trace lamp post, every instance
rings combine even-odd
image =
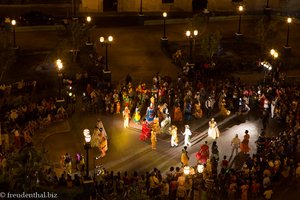
[[[139,16],[143,16],[144,15],[143,12],[142,8],[143,6],[142,7],[143,3],[143,0],[140,0],[140,7],[139,12]]]
[[[56,60],[56,65],[58,69],[58,75],[59,89],[59,99],[61,99],[61,91],[62,77],[62,73],[61,71],[63,67],[63,64],[61,60],[59,59]]]
[[[287,35],[285,48],[291,48],[289,45],[289,39],[290,29],[290,25],[292,22],[292,18],[288,17],[287,20],[287,26],[288,24],[287,29]]]
[[[84,129],[83,132],[84,137],[85,141],[85,143],[84,147],[86,151],[86,173],[85,175],[86,179],[89,179],[89,150],[91,147],[91,143],[90,145],[91,139],[91,137],[89,129]]]
[[[192,56],[193,52],[193,43],[195,43],[195,39],[198,34],[198,30],[194,30],[192,35],[191,31],[187,30],[186,33],[186,37],[188,38],[189,42],[189,46],[190,50],[189,51],[189,57],[191,62],[193,59],[193,54]]]
[[[99,39],[102,46],[105,46],[105,65],[106,63],[104,71],[109,72],[110,70],[108,68],[108,46],[111,45],[112,41],[113,41],[113,37],[111,36],[108,37],[106,41],[105,38],[101,36],[100,39]]]
[[[243,6],[239,6],[238,9],[239,13],[239,17],[238,30],[236,34],[237,36],[241,36],[242,35],[241,32],[241,19],[242,13],[244,9],[244,7]]]
[[[276,64],[276,59],[277,59],[279,55],[277,51],[275,49],[271,49],[270,52],[271,55],[273,59],[273,66],[275,70],[274,73],[273,78],[276,80],[280,79],[279,78],[279,68]],[[270,72],[272,69],[272,67],[269,67]]]
[[[16,20],[13,19],[11,22],[11,23],[13,30],[13,47],[16,48],[16,36],[15,32]]]
[[[163,38],[167,39],[165,38],[167,38],[166,35],[166,22],[167,12],[163,12],[162,16],[163,14],[164,23],[163,36]]]
[[[166,35],[166,24],[167,12],[163,12],[162,14],[163,20],[163,37],[161,39],[161,47],[166,47],[168,43],[168,39]]]
[[[90,29],[89,31],[91,20],[93,19],[89,16],[86,17],[87,24],[88,28],[87,26],[88,30],[88,39],[86,43],[86,45],[93,45],[93,44],[90,39]]]

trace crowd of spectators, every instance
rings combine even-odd
[[[291,180],[299,181],[300,171],[296,152],[299,138],[299,127],[300,112],[298,87],[287,86],[279,82],[274,82],[265,86],[260,84],[254,85],[245,85],[238,79],[231,78],[221,79],[211,76],[206,72],[197,70],[191,65],[186,65],[175,81],[168,76],[163,77],[158,73],[154,75],[151,84],[139,83],[134,89],[133,78],[128,75],[125,82],[113,87],[109,85],[103,89],[100,84],[87,81],[85,93],[91,111],[98,112],[114,113],[118,114],[117,110],[119,102],[121,110],[128,106],[133,114],[138,106],[142,112],[149,105],[151,96],[155,98],[155,112],[159,114],[159,105],[167,104],[172,118],[175,108],[180,108],[182,115],[188,114],[192,115],[197,103],[206,113],[205,102],[209,98],[213,99],[213,103],[217,102],[213,112],[218,112],[225,99],[226,108],[234,113],[239,111],[245,105],[262,114],[263,130],[257,142],[258,151],[248,155],[241,169],[234,169],[222,164],[223,160],[219,162],[212,158],[208,160],[201,175],[203,187],[208,193],[232,199],[239,197],[246,200],[248,195],[252,197],[263,195],[267,198],[272,195],[272,189],[275,183],[287,183]],[[116,195],[143,194],[152,198],[160,197],[166,199],[183,199],[191,195],[195,179],[195,175],[185,176],[181,167],[171,167],[167,174],[162,174],[156,169],[145,174],[131,173],[124,172],[124,174],[104,171],[99,180],[95,182],[95,193],[102,195]],[[31,144],[32,138],[36,130],[66,117],[66,113],[63,107],[57,108],[54,98],[47,98],[38,103],[33,101],[21,101],[22,103],[16,106],[5,106],[1,109],[5,111],[3,118],[7,132],[14,134],[14,148],[19,149],[25,144]],[[69,187],[82,185],[82,176],[64,173],[58,179],[53,169],[49,169],[46,173],[48,183],[60,185],[65,185]],[[285,131],[276,136],[271,136],[265,130],[271,117],[286,126]],[[185,118],[181,118],[181,122],[174,122],[182,125]],[[4,100],[3,105],[7,105]],[[191,109],[186,108],[191,105]]]

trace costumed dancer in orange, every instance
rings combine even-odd
[[[146,120],[145,118],[142,123],[142,132],[140,134],[140,140],[144,141],[149,138],[150,138],[151,134],[150,130],[149,125]]]
[[[121,106],[121,105],[119,100],[116,104],[116,114],[120,114]]]
[[[100,148],[99,146],[101,153],[101,157],[104,157],[105,156],[108,149],[108,147],[107,138],[103,135],[105,134],[101,134],[100,137],[101,142],[100,143]]]
[[[244,138],[240,145],[240,149],[242,153],[246,154],[250,152],[249,142],[250,136],[248,133],[249,133],[247,129],[245,132]]]
[[[130,111],[128,107],[126,106],[123,112],[124,124],[124,128],[128,128],[129,126],[130,115]]]
[[[179,104],[175,106],[174,111],[174,117],[173,121],[176,122],[181,122],[183,119],[183,114],[181,110],[180,105]]]

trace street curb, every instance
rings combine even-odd
[[[33,140],[35,144],[36,142],[35,146],[40,147],[44,146],[43,145],[43,144],[48,137],[58,134],[70,132],[71,131],[70,124],[68,120],[66,120],[62,122],[57,122],[61,124],[65,123],[66,127],[63,127],[66,129],[60,130],[48,131],[49,129],[54,127],[54,126],[58,124],[52,124],[45,128],[42,132],[38,133],[36,134],[39,134],[35,137],[33,137]]]

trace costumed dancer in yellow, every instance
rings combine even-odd
[[[124,128],[128,128],[129,126],[130,115],[130,111],[128,107],[126,106],[123,112],[124,124]]]
[[[134,122],[139,124],[140,122],[141,117],[140,112],[138,106],[137,106],[135,110],[135,112],[133,118]]]
[[[230,115],[231,112],[227,109],[226,109],[225,105],[226,107],[226,101],[224,98],[220,104],[220,111],[223,116],[227,116]]]
[[[171,135],[171,147],[176,147],[178,146],[178,142],[177,127],[174,125],[172,125],[169,129],[169,131]]]
[[[156,132],[152,130],[151,133],[151,140],[152,150],[156,150],[157,141]]]
[[[193,116],[197,119],[202,118],[203,114],[203,112],[201,108],[201,104],[200,101],[196,101],[198,102],[195,102],[194,107],[194,111]]]
[[[187,166],[188,166],[189,159],[187,150],[187,146],[183,146],[185,147],[182,149],[181,157],[181,161],[182,167]]]

